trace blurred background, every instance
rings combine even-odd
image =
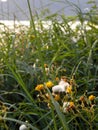
[[[71,2],[78,6],[82,11],[89,11],[91,5],[86,3],[89,1],[87,0],[29,0],[30,2],[31,7],[32,11],[32,15],[39,14],[40,14],[41,17],[51,14],[58,12],[59,13],[64,14],[68,16],[69,15],[75,15],[76,12],[75,11],[72,7],[73,6],[69,3]],[[15,19],[20,21],[23,20],[28,20],[30,19],[28,7],[27,2],[27,0],[0,0],[0,20],[15,20]],[[98,0],[96,0],[96,3],[98,3]]]

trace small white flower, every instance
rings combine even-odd
[[[19,130],[28,130],[26,126],[27,125],[22,124],[19,128]]]

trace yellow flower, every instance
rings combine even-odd
[[[44,89],[44,85],[42,84],[40,84],[36,86],[35,90],[40,91]]]
[[[48,68],[48,65],[46,64],[43,65],[45,66],[43,67]]]
[[[67,86],[66,93],[71,94],[72,92],[71,86],[69,86],[68,88]]]
[[[45,94],[46,98],[50,100],[50,95],[47,93]]]
[[[83,96],[82,96],[78,99],[82,102],[85,101],[85,97]]]
[[[67,77],[65,76],[61,76],[61,79],[66,82],[68,81]]]
[[[69,104],[70,108],[74,108],[75,107],[74,102],[70,102]]]
[[[90,101],[92,101],[96,98],[95,97],[94,95],[90,95],[89,98]]]
[[[59,81],[59,77],[57,77],[54,79],[58,82]]]
[[[60,100],[60,95],[59,94],[55,94],[54,98],[57,102],[58,101]]]
[[[54,85],[53,84],[51,81],[47,81],[49,82],[46,82],[46,86],[49,88],[50,88]]]

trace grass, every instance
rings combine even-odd
[[[4,25],[4,31],[1,31],[0,40],[0,89],[1,87],[0,96],[0,130],[17,130],[21,124],[25,124],[29,130],[80,130],[84,128],[84,126],[86,130],[97,130],[98,128],[98,77],[98,35],[97,20],[98,18],[96,12],[97,8],[94,2],[90,11],[91,12],[84,13],[76,6],[74,5],[76,9],[76,16],[70,17],[58,14],[46,16],[44,19],[46,21],[51,21],[51,25],[48,29],[44,28],[43,22],[38,15],[34,17],[32,15],[29,0],[27,0],[31,18],[31,23],[30,27],[25,27],[19,26],[19,33],[14,31],[10,30]],[[52,92],[52,87],[58,84],[58,82],[62,76],[66,76],[68,82],[72,88],[67,90],[67,94],[62,94],[62,93],[55,95]],[[81,23],[74,29],[72,29],[68,22],[73,23],[77,21],[77,20]],[[36,28],[35,19],[37,19],[38,23],[38,29]],[[58,16],[62,20],[58,21]],[[85,25],[84,21],[89,21]],[[86,30],[88,26],[90,29]]]

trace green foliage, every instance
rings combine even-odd
[[[30,27],[20,26],[14,29],[20,30],[17,32],[10,30],[4,25],[4,31],[1,30],[0,39],[0,103],[0,129],[5,130],[17,130],[21,124],[27,125],[29,130],[80,130],[84,128],[84,126],[86,130],[97,130],[98,128],[98,70],[98,26],[98,16],[95,14],[98,8],[94,2],[90,12],[84,13],[75,5],[71,6],[76,8],[76,16],[68,17],[63,15],[55,14],[47,16],[44,19],[45,23],[50,24],[46,29],[42,19],[38,16],[32,16],[29,0],[27,0],[28,6],[30,13],[31,19],[31,23]],[[54,79],[62,77],[60,76],[67,76],[68,80],[68,84],[74,76],[75,83],[75,87],[73,91],[73,95],[68,97],[61,95],[60,101],[55,101],[51,89],[46,87],[45,84],[48,81],[52,81],[55,86],[58,82]],[[67,97],[70,102],[74,102],[75,108],[67,112],[67,113],[62,110],[63,109],[62,104],[66,101]],[[36,91],[35,89],[38,84],[44,84],[45,88],[45,92],[41,91]],[[74,29],[70,26],[74,24],[77,20],[80,24]],[[86,101],[84,104],[84,102],[80,103],[80,96],[84,96]],[[95,96],[93,102],[89,100],[89,99],[90,94]],[[49,94],[50,99],[48,101],[45,94]],[[35,21],[37,18],[37,24]],[[87,21],[87,23],[84,22]]]

